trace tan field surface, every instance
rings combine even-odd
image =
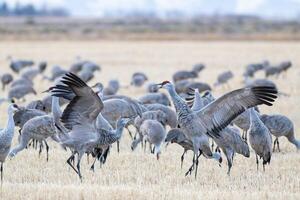
[[[50,157],[47,163],[45,152],[39,157],[38,151],[31,148],[25,149],[12,159],[7,159],[4,165],[4,180],[0,190],[0,200],[35,200],[64,199],[77,200],[108,199],[230,199],[300,199],[300,152],[284,138],[280,138],[281,152],[273,154],[271,162],[264,173],[261,165],[258,172],[256,168],[255,155],[251,149],[251,158],[245,158],[240,155],[236,155],[230,177],[226,174],[227,170],[226,160],[223,155],[222,168],[214,161],[201,157],[197,181],[193,176],[187,177],[183,176],[193,160],[191,151],[185,158],[183,169],[180,168],[180,159],[183,149],[174,144],[162,149],[161,159],[157,161],[154,155],[143,151],[139,146],[134,153],[130,148],[130,138],[126,131],[121,141],[121,150],[118,155],[115,144],[105,165],[100,168],[98,162],[94,174],[90,169],[92,158],[88,161],[86,157],[83,158],[82,167],[83,180],[81,183],[78,177],[65,162],[70,153],[65,151],[56,143],[49,140],[50,150]],[[201,62],[207,66],[198,79],[212,85],[218,74],[226,70],[233,70],[235,77],[229,84],[230,88],[218,88],[213,91],[215,95],[219,96],[226,92],[243,86],[242,81],[242,74],[247,63],[259,62],[266,59],[275,64],[284,60],[291,60],[293,65],[285,78],[281,76],[277,79],[271,79],[277,83],[280,91],[288,93],[291,97],[279,97],[273,107],[261,106],[261,112],[271,114],[280,113],[289,117],[294,123],[296,137],[300,139],[300,67],[300,42],[222,42],[172,41],[28,41],[1,41],[0,46],[0,74],[9,70],[6,58],[9,54],[16,58],[32,59],[36,61],[46,60],[49,64],[47,71],[49,73],[53,65],[59,65],[68,68],[77,55],[100,64],[102,68],[90,84],[99,81],[105,84],[112,78],[117,78],[123,87],[119,93],[137,97],[145,93],[145,88],[127,88],[132,74],[137,71],[142,71],[147,74],[151,82],[157,82],[165,80],[171,80],[172,74],[178,69],[190,69],[193,64]],[[35,96],[28,96],[27,101],[37,99],[43,96],[41,92],[47,89],[52,84],[38,76],[35,81],[35,87],[39,94]],[[0,128],[4,127],[7,119],[7,102],[0,105]],[[18,132],[16,127],[13,148],[17,143]],[[0,97],[6,97],[8,93],[0,91]],[[256,77],[264,77],[263,73],[259,72]]]

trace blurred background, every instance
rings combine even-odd
[[[300,37],[300,0],[178,0],[88,0],[84,1],[78,0],[0,0],[0,39],[51,39],[144,39],[168,39],[173,40],[180,39],[203,40],[216,40],[220,39],[241,40],[241,39],[254,40],[260,39],[267,40],[298,40]]]

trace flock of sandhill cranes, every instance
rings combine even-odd
[[[233,164],[233,156],[237,153],[249,158],[251,146],[256,156],[257,168],[261,157],[263,166],[271,161],[272,154],[279,146],[279,137],[284,136],[300,150],[300,141],[295,139],[293,123],[286,116],[261,114],[258,109],[257,105],[264,105],[271,106],[279,94],[275,83],[267,79],[254,79],[256,71],[265,70],[267,77],[271,75],[278,75],[291,67],[291,62],[283,62],[276,66],[272,66],[267,62],[248,65],[244,74],[245,80],[245,87],[228,93],[218,98],[213,97],[211,85],[196,81],[199,73],[205,69],[205,65],[197,64],[190,70],[177,71],[173,76],[173,82],[149,83],[146,88],[148,93],[137,99],[127,96],[118,94],[120,84],[118,80],[111,80],[105,87],[101,82],[89,87],[88,82],[93,79],[96,72],[101,70],[100,66],[93,62],[85,60],[78,60],[67,70],[58,66],[52,67],[50,77],[43,74],[47,66],[46,62],[35,63],[28,60],[14,60],[10,58],[10,68],[15,74],[6,73],[1,76],[3,90],[7,89],[7,96],[2,101],[14,101],[8,108],[8,119],[6,127],[0,130],[0,146],[1,182],[3,177],[3,165],[7,156],[14,157],[20,152],[30,146],[39,147],[40,154],[45,146],[48,158],[49,147],[48,143],[50,139],[58,143],[64,149],[71,152],[70,156],[67,160],[68,165],[82,178],[80,165],[82,157],[86,154],[92,155],[95,159],[91,167],[93,171],[96,160],[104,164],[108,157],[111,146],[116,143],[119,152],[119,143],[125,128],[132,138],[131,150],[135,150],[139,143],[145,150],[148,142],[151,151],[159,160],[163,144],[176,143],[184,149],[181,159],[181,168],[186,154],[190,149],[193,153],[193,162],[186,175],[192,174],[194,170],[196,178],[200,155],[210,159],[215,159],[220,165],[222,161],[221,151],[226,156],[229,175]],[[46,91],[43,99],[27,102],[25,96],[32,93],[36,94],[33,81],[37,76],[50,81],[50,87]],[[142,87],[149,78],[143,73],[137,72],[132,75],[131,87]],[[232,71],[226,71],[218,76],[215,87],[226,83],[234,77]],[[15,127],[19,127],[18,145],[11,148]],[[26,107],[16,105],[21,101],[26,102]],[[135,127],[135,134],[130,130],[129,126]],[[272,151],[272,134],[275,138]],[[163,88],[168,94],[160,92]],[[270,72],[276,68],[276,73]]]

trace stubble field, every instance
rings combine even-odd
[[[63,150],[55,142],[50,142],[50,157],[47,163],[44,151],[39,158],[38,151],[31,148],[24,150],[11,160],[7,158],[4,168],[4,181],[0,190],[0,199],[8,200],[25,199],[35,200],[54,199],[164,199],[293,199],[300,199],[300,152],[284,138],[279,139],[282,152],[273,154],[270,166],[266,166],[266,172],[256,170],[255,155],[251,150],[251,155],[248,159],[238,155],[234,158],[234,164],[230,177],[226,173],[227,169],[225,156],[221,169],[215,161],[201,158],[199,168],[197,181],[193,176],[185,178],[184,174],[191,163],[192,157],[191,152],[186,157],[183,169],[180,169],[180,157],[183,150],[175,144],[162,149],[162,154],[159,162],[150,152],[144,153],[140,147],[133,153],[130,148],[130,139],[126,131],[121,141],[121,150],[119,154],[114,146],[105,165],[101,169],[98,164],[94,173],[88,169],[90,165],[85,156],[82,165],[82,173],[84,177],[82,183],[74,172],[67,166],[66,161],[70,153]],[[105,84],[112,78],[118,78],[122,86],[127,86],[130,81],[131,74],[137,71],[143,71],[148,75],[151,82],[160,82],[164,80],[170,80],[173,73],[180,69],[190,69],[194,63],[204,62],[207,67],[198,79],[212,85],[220,72],[230,69],[235,73],[235,78],[230,83],[230,88],[215,88],[213,92],[217,97],[230,90],[242,87],[242,75],[245,65],[252,62],[259,62],[266,59],[275,64],[284,60],[292,60],[293,66],[285,78],[281,77],[274,80],[278,85],[280,91],[290,94],[290,97],[280,97],[272,107],[261,106],[262,113],[278,113],[286,115],[294,122],[296,137],[300,138],[299,128],[300,72],[300,42],[237,42],[157,41],[87,41],[1,41],[0,46],[0,67],[1,73],[9,70],[6,56],[11,55],[17,58],[29,58],[37,61],[46,60],[50,64],[47,70],[48,74],[52,66],[56,64],[68,68],[77,55],[101,64],[102,70],[91,83],[99,81]],[[35,81],[35,87],[38,92],[38,96],[28,96],[27,101],[42,98],[41,92],[52,86],[50,82],[37,77]],[[124,87],[119,93],[137,97],[145,93],[145,88]],[[7,104],[1,104],[0,127],[4,127],[7,119]],[[13,147],[17,142],[16,138],[18,134],[16,129]],[[6,93],[1,91],[0,97],[6,97]],[[257,77],[263,77],[263,73],[259,73]]]

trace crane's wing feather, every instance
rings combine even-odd
[[[100,112],[103,108],[103,103],[97,94],[83,81],[78,77],[72,73],[66,73],[62,78],[62,82],[66,86],[59,84],[52,88],[51,92],[53,96],[62,97],[70,95],[71,90],[75,95],[71,102],[67,106],[62,115],[61,120],[66,128],[71,129],[75,125],[83,125],[86,123],[91,124],[97,117]]]
[[[230,124],[232,120],[247,109],[259,105],[264,104],[272,107],[272,102],[274,102],[277,97],[278,90],[273,87],[261,86],[258,87],[253,87],[240,89],[230,92],[226,94],[214,101],[209,104],[199,111],[196,112],[199,117],[204,124],[207,130],[207,135],[213,135],[217,137],[219,136],[219,132],[223,129],[229,124]]]

